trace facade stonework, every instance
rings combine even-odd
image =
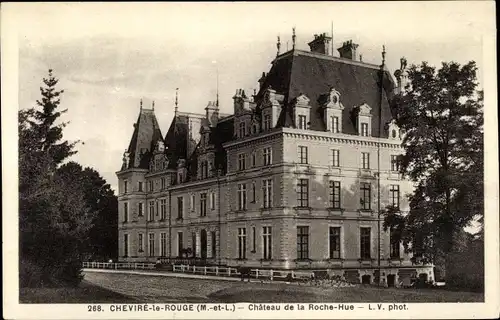
[[[403,278],[425,273],[427,278],[433,279],[432,266],[414,265],[400,244],[390,237],[390,231],[383,228],[378,212],[392,205],[408,211],[407,194],[412,191],[411,183],[402,179],[398,169],[397,157],[402,153],[400,132],[395,124],[390,102],[395,87],[391,76],[385,68],[357,61],[352,57],[335,58],[320,52],[307,52],[293,49],[276,57],[269,71],[259,80],[261,89],[250,98],[239,88],[234,97],[234,115],[221,115],[217,102],[209,102],[205,115],[177,112],[166,135],[162,135],[153,110],[141,109],[129,147],[124,153],[123,166],[117,173],[119,180],[119,253],[122,261],[156,261],[160,259],[188,258],[212,264],[261,268],[326,270],[355,281],[377,281],[380,269],[382,282],[395,285]],[[356,75],[343,78],[346,72]]]

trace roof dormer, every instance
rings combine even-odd
[[[342,132],[342,115],[344,107],[340,100],[340,92],[335,89],[336,88],[331,87],[324,103],[323,104],[324,112],[323,110],[323,115],[326,126],[326,131],[334,133],[338,133]]]
[[[310,113],[311,107],[309,103],[310,99],[304,94],[300,94],[298,97],[293,100],[292,104],[293,116],[295,123],[295,127],[299,129],[309,129],[310,123]]]
[[[365,103],[358,107],[357,108],[357,124],[358,134],[362,136],[372,136],[372,116],[371,112],[372,108],[367,104]]]

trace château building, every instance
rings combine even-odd
[[[259,268],[328,270],[330,274],[340,274],[353,281],[375,282],[381,271],[381,280],[389,285],[397,284],[404,277],[423,274],[429,279],[433,279],[433,268],[429,265],[414,265],[400,243],[379,222],[379,211],[391,205],[408,211],[407,195],[412,189],[411,183],[401,179],[397,158],[402,152],[400,131],[395,123],[390,101],[395,92],[405,89],[407,63],[403,60],[394,80],[383,62],[381,66],[360,61],[355,43],[347,41],[339,48],[340,58],[329,53],[331,37],[321,33],[309,43],[310,51],[295,49],[295,34],[293,48],[285,53],[278,53],[267,73],[263,73],[259,80],[259,90],[250,95],[240,88],[234,93],[234,113],[226,116],[220,112],[218,101],[210,102],[200,114],[179,111],[176,97],[174,118],[165,136],[161,132],[153,109],[141,108],[130,143],[124,154],[122,167],[117,173],[119,181],[119,253],[121,261],[155,261],[162,258],[195,257],[210,264]]]

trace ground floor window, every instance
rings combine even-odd
[[[371,252],[370,248],[371,244],[371,228],[367,227],[363,227],[361,228],[360,229],[360,255],[361,259],[370,259],[371,257]]]
[[[212,254],[212,258],[215,258],[216,256],[216,233],[217,232],[213,231],[211,233],[211,237],[212,243],[211,241]]]
[[[399,239],[396,235],[394,231],[391,228],[390,237],[390,257],[393,258],[400,258],[400,243]]]
[[[182,232],[178,232],[177,237],[178,256],[181,256],[183,249],[183,234]]]
[[[263,242],[263,259],[268,260],[272,259],[272,228],[270,227],[263,227],[263,236],[262,234]]]
[[[341,255],[341,248],[340,244],[341,234],[341,228],[339,227],[330,227],[329,230],[329,255],[330,259],[340,259]]]
[[[166,255],[167,244],[167,240],[166,233],[161,233],[160,238],[160,256],[165,257]]]
[[[297,229],[297,259],[301,260],[305,259],[309,259],[309,227],[307,226],[298,226]]]
[[[149,236],[149,255],[150,257],[154,257],[155,255],[155,235],[154,233],[150,233]]]
[[[246,228],[238,228],[238,258],[241,259],[246,259]]]
[[[124,242],[123,240],[124,246],[124,256],[127,257],[128,257],[129,253],[129,236],[128,234],[124,234]]]

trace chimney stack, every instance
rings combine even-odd
[[[308,44],[310,48],[311,52],[319,53],[321,54],[330,55],[330,41],[333,39],[325,33],[323,33],[319,35],[315,34],[314,36],[314,40],[313,40],[309,43]]]
[[[338,48],[339,53],[341,58],[351,59],[352,60],[356,60],[357,56],[357,49],[359,45],[352,42],[352,40],[350,40],[343,43],[342,47]]]

